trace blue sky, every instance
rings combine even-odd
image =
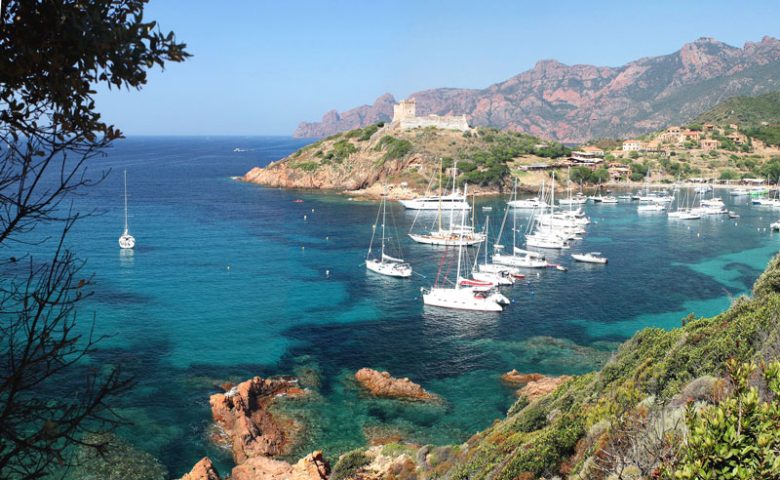
[[[258,1],[152,0],[144,18],[157,20],[164,31],[173,30],[194,56],[188,61],[151,74],[149,83],[142,91],[99,91],[98,105],[105,117],[130,135],[289,135],[301,120],[316,121],[329,109],[343,110],[369,102],[388,91],[400,99],[417,90],[439,87],[482,88],[533,67],[537,60],[553,58],[567,64],[580,63],[617,66],[641,57],[670,53],[701,36],[711,36],[737,47],[766,35],[780,37],[780,1],[654,1],[650,2],[606,1],[393,1]]]

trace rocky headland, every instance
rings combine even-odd
[[[523,134],[487,129],[477,129],[465,132],[434,127],[403,129],[397,124],[391,123],[380,126],[376,125],[335,135],[311,144],[280,160],[263,167],[254,167],[239,180],[269,187],[332,190],[354,196],[377,198],[385,192],[392,199],[412,198],[429,190],[437,193],[440,174],[445,188],[451,166],[457,161],[460,182],[469,182],[469,192],[476,194],[498,194],[512,187],[509,171],[523,164],[559,161],[570,152],[563,145]],[[519,178],[520,183],[535,191],[545,172],[527,172]]]

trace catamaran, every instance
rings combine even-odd
[[[123,234],[119,237],[118,242],[120,248],[125,250],[129,249],[133,249],[135,245],[135,238],[129,233],[128,224],[128,215],[127,192],[127,180],[126,169],[124,172],[124,230]]]
[[[383,194],[376,220],[372,227],[372,235],[367,254],[365,264],[367,269],[376,273],[392,277],[407,278],[412,276],[412,266],[400,258],[392,257],[385,252],[386,248],[386,236],[385,232],[386,218],[386,194]],[[378,257],[372,257],[373,244],[379,218],[381,212],[381,242],[380,253]]]

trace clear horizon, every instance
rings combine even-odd
[[[400,99],[416,91],[439,87],[484,88],[529,69],[540,59],[554,59],[568,65],[581,64],[619,66],[643,57],[668,54],[701,37],[711,37],[737,47],[766,36],[780,37],[780,2],[758,1],[749,8],[736,8],[726,1],[656,2],[637,6],[605,1],[585,3],[570,1],[542,5],[503,1],[476,5],[466,1],[406,3],[400,9],[381,4],[342,1],[325,4],[302,1],[280,3],[242,1],[225,4],[221,10],[202,0],[189,2],[156,0],[149,3],[144,18],[156,20],[164,32],[172,30],[194,56],[186,62],[150,72],[148,85],[142,91],[98,91],[97,104],[105,119],[117,125],[128,136],[290,136],[300,121],[317,121],[330,109],[342,111],[370,103],[386,92]]]

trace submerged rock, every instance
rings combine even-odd
[[[519,372],[515,369],[505,373],[501,376],[501,380],[506,383],[513,385],[522,385],[527,384],[530,382],[541,380],[545,376],[537,373],[523,373]]]
[[[275,399],[281,396],[302,396],[306,392],[300,388],[296,380],[284,379],[265,379],[255,377],[232,387],[228,392],[213,394],[210,399],[213,420],[221,430],[225,441],[230,444],[235,462],[239,464],[254,456],[273,456],[288,453],[291,447],[291,437],[296,427],[295,422],[274,417],[269,411],[269,407]]]
[[[180,480],[222,480],[212,463],[209,457],[205,457],[195,464],[195,465],[189,473],[184,475]]]
[[[553,377],[548,377],[544,376],[537,380],[528,382],[525,386],[517,391],[517,396],[526,398],[532,402],[550,393],[562,384],[572,378],[571,376],[565,376]]]
[[[355,374],[355,378],[361,386],[371,392],[374,396],[381,397],[421,401],[434,401],[440,398],[428,392],[422,387],[407,378],[400,379],[393,377],[387,372],[381,372],[367,368],[362,368]]]

